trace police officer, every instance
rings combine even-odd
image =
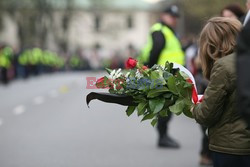
[[[0,64],[1,80],[3,84],[8,84],[9,79],[8,78],[8,70],[9,70],[11,66],[12,50],[8,47],[2,47],[4,48],[0,49]]]
[[[138,60],[151,67],[155,64],[165,65],[165,61],[173,62],[184,65],[184,54],[180,42],[176,36],[174,29],[175,29],[177,25],[177,21],[180,15],[178,7],[175,5],[171,5],[161,12],[160,21],[152,26],[150,31],[150,35],[146,45],[142,51],[141,55]],[[158,147],[176,148],[180,148],[179,144],[170,137],[168,133],[168,124],[171,118],[171,113],[169,113],[167,117],[160,117],[158,121],[157,129],[159,134]]]

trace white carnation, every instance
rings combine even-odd
[[[143,77],[143,76],[137,68],[137,70],[135,76],[138,80],[139,79]]]
[[[118,78],[122,75],[121,69],[119,68],[118,70],[114,70],[110,73],[109,78],[113,80],[117,79]]]
[[[127,79],[130,74],[130,72],[127,72],[125,76]]]
[[[112,70],[112,71],[109,76],[110,79],[113,79],[116,72],[116,70]]]

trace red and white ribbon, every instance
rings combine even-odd
[[[194,104],[197,104],[198,100],[198,95],[193,83],[191,79],[187,79],[187,82],[192,84],[192,100]]]
[[[193,76],[191,72],[183,66],[179,64],[175,63],[172,64],[174,64],[174,68],[179,68],[180,70],[181,71],[188,75],[189,79],[188,77],[187,81],[192,84],[192,100],[194,104],[196,104],[200,102],[202,102],[203,98],[203,95],[198,95],[196,86],[194,77]]]

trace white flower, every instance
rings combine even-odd
[[[128,73],[125,75],[125,76],[127,79],[130,74],[130,72],[126,72]]]
[[[119,68],[116,73],[117,73],[117,74],[121,72],[121,68]]]
[[[109,76],[110,79],[113,79],[116,72],[116,70],[112,70],[112,71]]]
[[[114,70],[110,73],[109,78],[112,80],[114,80],[118,78],[122,75],[122,74],[120,67],[117,71],[115,70]]]
[[[143,76],[138,69],[137,69],[135,77],[138,79],[142,78]]]
[[[121,70],[121,68],[120,68],[115,72],[114,77],[113,79],[117,79],[118,78],[122,75]]]
[[[115,74],[116,70],[111,70],[113,71],[109,74],[112,76]]]
[[[153,70],[159,72],[159,68],[155,69],[157,70]]]
[[[123,74],[121,73],[120,73],[116,75],[116,78],[118,78]]]

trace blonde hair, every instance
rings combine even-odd
[[[201,61],[202,68],[204,76],[209,80],[210,79],[210,75],[213,65],[216,60],[220,58],[228,55],[234,52],[236,44],[236,39],[239,32],[241,28],[241,24],[237,19],[222,17],[214,17],[209,20],[202,30],[200,35],[199,44],[199,54]]]

